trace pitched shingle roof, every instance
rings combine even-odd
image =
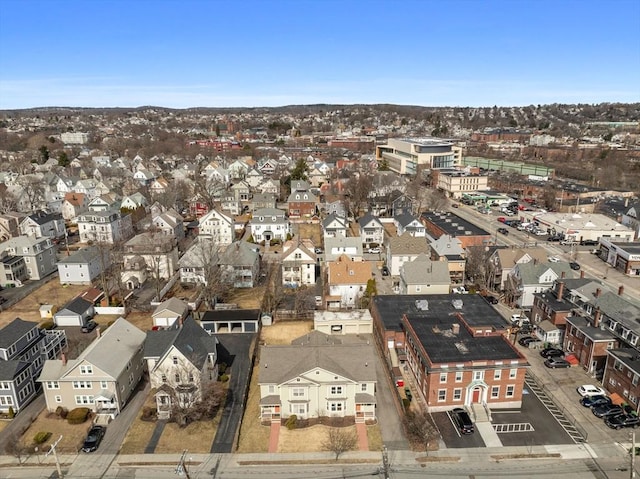
[[[38,323],[23,320],[20,318],[15,318],[11,323],[7,324],[4,328],[0,329],[0,349],[5,349],[9,347],[35,327],[37,327]]]

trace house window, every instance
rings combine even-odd
[[[94,396],[84,395],[76,395],[75,397],[74,395],[76,405],[82,405],[93,404],[94,402]]]
[[[73,381],[73,389],[91,389],[93,384],[89,381]]]
[[[59,383],[56,381],[47,381],[46,383],[47,389],[59,389]]]
[[[80,374],[86,375],[93,374],[92,366],[90,365],[81,365],[80,368]]]
[[[440,373],[440,383],[446,383],[447,381],[447,373]]]
[[[499,386],[493,386],[491,390],[491,397],[492,399],[496,399],[499,398],[500,388]]]
[[[193,383],[194,381],[194,376],[192,372],[190,372],[188,376],[188,382]]]
[[[174,365],[178,365],[178,360],[177,356],[175,356],[172,358],[173,362]]]
[[[510,369],[509,376],[510,379],[513,379],[517,377],[517,369]]]
[[[457,383],[462,382],[463,378],[463,371],[456,371],[455,376],[455,382]]]
[[[274,394],[275,392],[275,386],[273,385],[269,385],[268,388],[268,393],[270,394]]]
[[[438,390],[438,402],[442,402],[446,401],[446,389],[442,389]]]
[[[330,389],[330,394],[333,395],[341,395],[343,392],[343,386],[331,386]]]
[[[461,388],[457,388],[453,390],[453,400],[456,401],[460,401],[462,397],[462,390]]]
[[[101,381],[101,389],[106,390],[108,387],[108,382],[106,381]]]
[[[328,409],[332,412],[341,412],[343,409],[343,403],[341,402],[331,402],[327,405],[329,406]]]
[[[505,397],[510,398],[514,396],[515,388],[515,386],[513,385],[508,385],[506,389],[506,393]]]
[[[305,396],[305,392],[304,388],[292,388],[291,393],[292,397],[297,398],[303,397]]]
[[[638,384],[639,380],[639,376],[635,374],[634,375],[632,381],[632,383],[635,387]]]
[[[499,368],[498,370],[494,370],[494,379],[496,380],[500,380],[501,378],[501,371]]]
[[[58,403],[62,403],[62,397],[60,395],[56,395],[55,398],[55,402]]]
[[[307,404],[291,404],[290,407],[290,412],[297,415],[306,415],[307,411]]]
[[[484,378],[484,371],[473,371],[473,379],[477,381],[479,380],[483,380]]]
[[[367,384],[361,384],[361,391],[365,392],[366,390],[367,392]]]
[[[0,396],[0,405],[6,406],[10,406],[13,405],[13,398],[10,396]]]
[[[162,382],[165,383],[167,382],[167,376],[164,374],[162,374],[161,379]]]
[[[174,381],[177,383],[181,382],[180,381],[180,376],[177,372],[174,376]]]

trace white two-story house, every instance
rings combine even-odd
[[[273,209],[261,209],[254,212],[253,217],[250,222],[251,233],[255,242],[278,240],[282,242],[286,241],[288,236],[291,232],[290,222],[286,216],[285,211],[275,208]]]

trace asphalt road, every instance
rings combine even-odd
[[[231,367],[229,387],[226,401],[211,449],[211,453],[231,453],[234,449],[236,436],[242,419],[251,370],[251,359],[249,355],[252,343],[256,338],[256,334],[245,333],[217,335],[220,341],[219,354],[219,361],[224,362]]]

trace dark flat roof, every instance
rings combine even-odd
[[[629,254],[640,254],[640,242],[614,242],[613,245]]]
[[[479,295],[475,294],[462,295],[458,294],[438,294],[436,295],[378,295],[374,297],[373,302],[386,330],[393,331],[402,331],[402,316],[405,314],[432,318],[437,317],[447,317],[457,312],[461,314],[471,327],[491,327],[497,329],[504,329],[508,326],[505,321],[492,306]],[[425,311],[418,308],[416,301],[427,300],[429,309]],[[462,309],[455,309],[452,303],[453,299],[462,301]]]
[[[421,215],[425,220],[441,228],[445,233],[455,237],[458,236],[465,236],[469,235],[474,236],[479,236],[483,235],[490,236],[490,233],[485,230],[450,212],[439,213],[437,212],[423,212]]]
[[[207,311],[201,316],[201,321],[230,321],[253,320],[258,320],[261,312],[259,309],[236,309],[232,310],[219,310]]]
[[[422,345],[432,363],[436,364],[447,363],[458,363],[470,361],[495,360],[518,360],[522,358],[506,339],[502,336],[487,336],[473,337],[456,316],[432,315],[427,317],[423,316],[407,315],[406,320],[413,329],[418,339]],[[461,324],[457,334],[453,334],[452,329],[453,324]]]

